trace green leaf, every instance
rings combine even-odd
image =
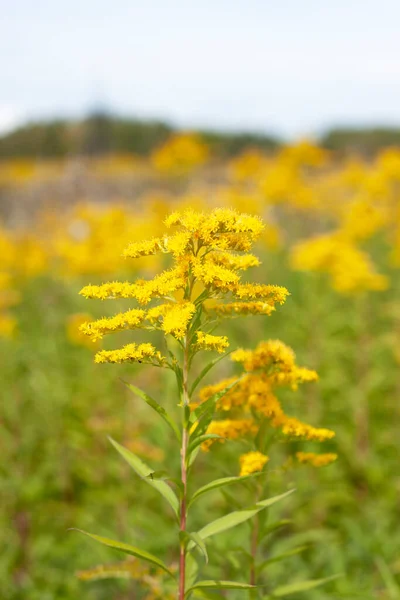
[[[232,351],[229,352],[224,354],[223,355],[216,358],[206,365],[206,366],[195,380],[192,385],[190,389],[190,396],[192,396],[195,390],[199,384],[207,374],[212,368],[214,366],[220,361],[229,355]]]
[[[175,577],[165,564],[157,557],[144,550],[138,548],[131,545],[95,535],[79,529],[72,529],[83,534],[104,545],[127,554],[140,558],[157,566],[162,569],[175,579]]]
[[[205,562],[208,563],[208,555],[205,543],[198,533],[194,532],[192,533],[186,532],[188,537],[195,545],[198,548],[205,559]]]
[[[261,472],[257,472],[249,475],[243,476],[234,476],[217,479],[203,486],[196,491],[193,495],[188,504],[188,508],[200,497],[204,494],[215,489],[228,486],[238,482],[239,483],[258,476],[261,475]]]
[[[193,450],[192,450],[190,455],[188,458],[187,463],[187,467],[190,468],[193,464],[200,450],[200,446],[198,446]]]
[[[156,412],[157,412],[173,431],[179,442],[181,441],[181,435],[178,427],[171,417],[169,415],[165,409],[157,402],[147,394],[139,388],[124,381],[122,382],[134,393],[140,397]]]
[[[224,589],[240,589],[244,590],[255,589],[256,586],[249,584],[238,582],[233,581],[213,580],[204,580],[198,582],[186,591],[186,595],[197,589],[213,590]]]
[[[179,502],[177,496],[168,484],[161,480],[155,479],[151,479],[150,476],[154,471],[150,468],[133,453],[113,440],[112,438],[109,438],[111,442],[116,449],[137,474],[152,487],[155,489],[165,498],[172,508],[176,516],[178,517],[179,509]]]
[[[274,598],[278,598],[290,595],[291,594],[307,591],[325,584],[339,577],[339,575],[335,575],[325,578],[321,579],[309,580],[286,585],[278,587],[270,593],[270,597]]]
[[[203,540],[207,538],[232,528],[248,520],[262,510],[272,505],[291,494],[295,490],[291,490],[280,495],[259,502],[251,507],[237,511],[232,512],[219,518],[203,527],[198,533]],[[191,542],[188,546],[188,550],[193,547]]]
[[[279,562],[285,559],[300,553],[304,551],[310,547],[306,545],[303,545],[288,551],[276,556],[274,556],[261,562],[257,567],[257,571],[260,572],[267,566],[272,563]]]

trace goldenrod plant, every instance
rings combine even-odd
[[[122,363],[137,362],[174,371],[179,393],[180,423],[176,422],[163,405],[132,384],[128,384],[131,390],[143,399],[166,423],[175,437],[180,458],[180,475],[157,473],[131,451],[112,439],[112,444],[138,475],[163,496],[176,520],[176,552],[179,557],[177,571],[160,558],[134,546],[88,533],[91,538],[105,545],[142,559],[164,571],[175,582],[177,598],[183,600],[195,595],[222,589],[252,590],[256,588],[255,576],[248,581],[200,580],[197,562],[192,554],[196,551],[208,562],[206,539],[251,519],[290,494],[293,489],[270,498],[260,497],[247,508],[231,512],[203,526],[199,531],[192,531],[189,524],[193,504],[208,491],[234,484],[257,475],[268,459],[261,451],[253,451],[241,458],[241,473],[237,476],[217,479],[192,492],[193,469],[199,450],[216,442],[249,434],[264,436],[264,429],[251,417],[221,421],[215,420],[215,413],[223,406],[225,410],[233,405],[249,410],[250,405],[261,417],[270,417],[272,426],[291,436],[322,440],[334,436],[329,430],[313,428],[285,415],[272,391],[274,385],[297,386],[300,382],[313,380],[317,377],[313,371],[296,367],[292,351],[277,340],[261,344],[254,352],[238,350],[232,354],[233,360],[244,365],[245,374],[202,391],[200,402],[195,400],[195,393],[203,378],[224,355],[229,346],[228,337],[215,334],[215,329],[222,318],[249,315],[270,315],[288,296],[288,290],[282,286],[242,282],[242,272],[260,264],[258,258],[249,252],[263,230],[261,218],[218,207],[208,214],[189,210],[172,213],[165,221],[167,228],[175,228],[175,232],[158,238],[129,244],[123,254],[128,260],[164,252],[172,256],[172,266],[149,280],[111,282],[100,285],[88,285],[81,290],[83,297],[102,300],[121,298],[136,300],[137,306],[123,313],[82,324],[79,330],[91,340],[98,341],[108,334],[123,330],[161,331],[166,337],[165,351],[149,342],[139,343],[132,342],[116,350],[99,350],[95,356],[95,363]],[[193,366],[197,355],[203,351],[214,351],[223,355],[208,362],[200,374],[193,378]]]
[[[312,443],[329,441],[335,436],[334,432],[328,429],[314,427],[286,414],[278,398],[279,390],[285,387],[295,392],[300,384],[317,381],[318,377],[316,371],[297,366],[294,351],[279,340],[269,340],[259,344],[255,350],[239,349],[231,354],[231,360],[239,364],[243,371],[239,379],[235,377],[204,387],[200,392],[199,406],[222,391],[227,390],[218,400],[215,407],[215,415],[206,432],[216,434],[219,438],[205,440],[202,445],[203,450],[210,451],[214,445],[231,440],[239,441],[247,450],[239,456],[240,477],[258,474],[251,483],[250,489],[257,504],[267,493],[269,485],[268,471],[282,472],[301,464],[317,467],[327,466],[337,459],[336,453],[326,452],[304,451]],[[242,572],[247,565],[249,583],[253,585],[266,583],[265,570],[271,563],[283,560],[305,550],[306,546],[302,545],[276,556],[266,559],[260,551],[260,546],[271,532],[271,525],[257,513],[252,520],[250,538],[247,548],[241,548]],[[309,590],[326,582],[328,578],[284,585],[274,591],[275,596],[281,597],[293,593]],[[284,443],[288,444],[288,456],[282,464],[282,455],[279,451]],[[259,591],[253,591],[252,598],[265,598],[262,584]]]

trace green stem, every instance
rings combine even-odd
[[[182,490],[180,508],[180,533],[186,533],[187,507],[187,463],[186,459],[188,443],[188,431],[185,416],[185,410],[189,403],[188,382],[189,360],[189,342],[187,334],[184,343],[183,378],[183,397],[182,401],[183,419],[182,442],[181,451],[181,474]],[[184,600],[185,596],[186,555],[186,541],[181,534],[180,541],[179,579],[179,587],[178,600]]]

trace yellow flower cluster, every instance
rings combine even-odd
[[[272,427],[280,428],[284,435],[293,438],[300,438],[312,441],[318,441],[322,442],[331,439],[335,436],[334,432],[325,428],[316,428],[304,423],[293,417],[289,417],[283,414],[283,415],[276,417],[272,422]]]
[[[239,349],[230,355],[233,361],[241,363],[246,371],[251,372],[263,369],[267,372],[270,383],[276,385],[288,385],[295,389],[299,383],[309,382],[318,380],[318,376],[316,372],[302,367],[298,367],[295,363],[295,355],[292,349],[279,340],[270,340],[265,342],[261,342],[254,351]]]
[[[337,458],[337,454],[333,453],[329,453],[319,454],[308,452],[297,452],[296,457],[299,462],[303,464],[309,464],[315,467],[320,467],[325,466],[334,462]]]
[[[243,436],[256,436],[264,419],[268,419],[271,428],[278,430],[282,435],[292,440],[325,441],[334,437],[334,432],[328,429],[314,427],[286,414],[274,391],[283,384],[295,390],[298,384],[318,379],[316,372],[296,365],[295,354],[288,346],[275,339],[260,343],[254,351],[239,349],[231,355],[232,360],[243,365],[245,373],[240,379],[234,378],[224,379],[216,384],[204,387],[199,394],[200,403],[204,402],[217,393],[229,387],[227,392],[217,401],[216,411],[223,414],[222,420],[213,420],[208,429],[209,433],[217,433],[225,439],[236,439]],[[203,449],[208,449],[214,440],[207,440],[203,445]]]
[[[151,343],[145,343],[138,345],[131,343],[120,349],[114,350],[102,350],[96,353],[95,358],[95,363],[112,363],[135,362],[148,362],[160,366],[166,361]]]
[[[161,172],[174,175],[184,175],[189,173],[195,168],[204,164],[208,156],[208,148],[197,135],[189,133],[184,133],[172,137],[162,146],[154,151],[151,158],[154,167]]]
[[[208,308],[209,310],[214,312],[218,315],[229,317],[230,316],[262,315],[269,316],[275,311],[275,307],[265,302],[258,301],[260,302],[235,302],[223,304],[215,304]]]
[[[228,348],[229,344],[228,338],[225,336],[216,336],[202,332],[203,331],[197,331],[197,348],[205,350],[214,350],[220,353],[222,353]]]
[[[184,337],[189,323],[196,310],[195,305],[191,302],[180,302],[176,304],[164,304],[153,308],[148,311],[147,317],[153,324],[158,323],[161,330],[166,334],[170,334],[179,339]]]
[[[220,317],[235,314],[270,314],[274,309],[274,305],[285,301],[289,291],[279,286],[242,283],[240,272],[260,264],[257,257],[247,252],[263,230],[262,221],[258,218],[229,209],[216,208],[207,214],[189,209],[171,214],[165,221],[167,227],[175,226],[179,228],[176,233],[130,244],[124,252],[124,256],[136,258],[157,253],[171,254],[173,265],[150,280],[139,279],[132,283],[115,281],[99,285],[87,285],[80,292],[85,298],[110,299],[119,298],[134,299],[141,305],[146,305],[156,299],[164,300],[161,304],[150,307],[147,311],[135,308],[112,317],[104,318],[82,325],[81,331],[94,340],[101,339],[105,334],[140,327],[146,329],[158,329],[181,340],[188,332],[196,311],[200,310],[191,342],[196,349],[216,350],[221,353],[229,346],[228,337],[211,335],[206,329],[211,320],[210,314],[202,310],[203,303],[209,300],[220,301],[213,307]],[[142,360],[135,345],[131,344],[119,351],[102,351],[96,355],[97,362],[119,362],[135,360]],[[228,294],[236,300],[225,305],[221,300]],[[239,254],[239,249],[247,254]]]
[[[339,292],[350,294],[370,290],[378,291],[388,288],[388,281],[386,277],[376,272],[370,260],[368,255],[355,246],[354,243],[337,234],[329,234],[310,239],[298,244],[292,249],[291,258],[292,267],[297,270],[306,270],[324,272],[331,277],[333,287]]]
[[[92,343],[96,340],[93,340],[89,337],[82,330],[83,325],[88,325],[91,321],[91,315],[84,313],[76,313],[71,315],[70,315],[66,323],[66,333],[67,337],[71,344],[78,346],[88,347],[93,349],[97,345]]]
[[[228,419],[216,421],[212,421],[206,433],[219,435],[221,439],[216,441],[223,443],[227,440],[233,440],[238,439],[250,434],[256,435],[257,429],[257,424],[253,419],[247,418],[249,419]],[[212,445],[213,439],[202,442],[202,449],[206,451]]]
[[[240,456],[240,476],[244,476],[249,475],[253,473],[261,471],[265,465],[269,461],[269,457],[265,455],[258,451],[254,451],[246,453]]]
[[[133,329],[139,326],[143,321],[146,314],[144,310],[136,309],[132,309],[124,313],[118,314],[110,318],[104,318],[94,321],[85,322],[78,328],[82,333],[95,341],[102,339],[105,334],[112,333],[126,329]]]

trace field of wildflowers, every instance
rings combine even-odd
[[[1,422],[3,448],[0,575],[4,600],[30,600],[200,598],[324,598],[400,599],[399,466],[398,426],[400,383],[400,150],[389,148],[367,161],[355,156],[337,156],[305,140],[268,155],[252,148],[228,162],[215,159],[206,144],[193,134],[177,135],[146,159],[127,155],[59,161],[4,160],[0,165],[0,332],[2,397]],[[88,532],[100,545],[70,529]]]

